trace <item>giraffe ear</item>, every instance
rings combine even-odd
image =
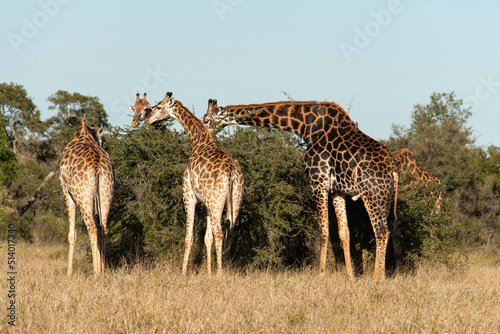
[[[168,108],[170,108],[174,106],[175,104],[175,100],[173,99],[169,99],[171,100],[168,100],[167,104],[166,104]]]

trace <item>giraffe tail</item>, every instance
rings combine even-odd
[[[397,205],[398,196],[399,188],[399,175],[398,173],[394,171],[393,173],[395,185],[394,202],[394,216],[396,221],[398,220],[397,217],[397,211],[396,213]]]
[[[234,206],[233,199],[234,185],[235,177],[232,175],[229,186],[229,190],[227,198],[227,213],[226,228],[226,232],[224,240],[224,250],[223,250],[225,261],[229,260],[229,254],[232,243],[234,228]]]
[[[101,202],[100,195],[100,173],[98,172],[96,177],[96,181],[94,197],[94,213],[99,223],[99,230],[103,232],[104,234],[104,224],[102,218]]]
[[[394,215],[393,238],[393,243],[395,263],[397,269],[401,263],[402,252],[401,241],[401,228],[400,223],[397,217],[397,203],[399,188],[399,174],[395,171],[393,171],[394,180],[395,184],[394,199]]]

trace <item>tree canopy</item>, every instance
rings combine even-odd
[[[40,119],[40,113],[22,85],[11,83],[0,83],[0,112],[4,122],[3,127],[7,135],[8,141],[12,145],[14,153],[17,153],[17,145],[19,138],[33,133],[35,134],[43,131],[43,125]]]

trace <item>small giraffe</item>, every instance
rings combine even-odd
[[[207,225],[205,236],[205,243],[207,250],[207,269],[209,276],[211,272],[211,250],[214,236],[217,259],[218,274],[222,274],[222,255],[227,260],[232,242],[235,222],[237,218],[243,197],[244,181],[239,163],[218,147],[211,135],[199,119],[194,116],[181,102],[172,98],[172,93],[168,92],[160,103],[152,107],[151,111],[145,113],[144,120],[149,125],[168,118],[174,118],[181,124],[188,134],[192,147],[192,153],[188,161],[183,177],[183,199],[187,216],[184,258],[182,272],[186,276],[189,257],[193,239],[193,230],[195,209],[197,202],[202,201],[208,209]],[[228,226],[224,238],[220,222],[225,204],[226,206]],[[141,120],[141,115],[136,114],[142,110],[136,109],[134,120]],[[213,101],[209,101],[209,109],[214,107]]]
[[[92,251],[94,275],[100,275],[106,267],[106,254],[105,249],[108,236],[108,216],[114,193],[114,173],[112,163],[109,155],[100,145],[102,141],[102,128],[95,129],[87,126],[82,119],[81,126],[77,129],[63,153],[60,169],[60,180],[66,205],[69,215],[69,232],[68,236],[69,244],[68,276],[72,276],[73,266],[73,260],[76,237],[75,221],[76,213],[76,205],[78,205],[89,234]]]
[[[399,150],[392,153],[391,155],[396,165],[397,171],[400,176],[404,173],[408,174],[409,177],[406,181],[405,186],[410,186],[414,184],[420,180],[426,183],[440,184],[440,180],[427,171],[417,160],[411,151],[407,147]]]
[[[135,127],[139,124],[139,122],[145,118],[146,114],[150,112],[151,110],[151,105],[147,102],[146,97],[146,93],[144,93],[143,98],[139,98],[139,93],[137,93],[136,96],[136,101],[134,105],[130,105],[128,108],[132,111],[134,112],[134,118],[133,116],[132,126]]]
[[[321,275],[325,272],[327,247],[329,231],[328,212],[328,195],[333,192],[333,200],[339,228],[339,236],[342,242],[348,276],[355,278],[351,259],[349,231],[347,221],[345,196],[361,196],[368,212],[376,238],[376,254],[374,279],[385,279],[385,258],[389,232],[387,221],[388,214],[396,192],[398,175],[395,171],[394,162],[386,146],[376,141],[362,132],[341,107],[332,102],[298,101],[285,101],[261,104],[235,105],[217,108],[208,111],[204,118],[204,122],[209,129],[217,130],[227,125],[238,124],[277,128],[294,133],[305,140],[307,148],[304,160],[318,212],[321,234],[320,260],[319,267]]]
[[[396,170],[401,180],[404,181],[403,187],[408,187],[413,185],[420,181],[426,185],[431,184],[440,185],[440,180],[427,171],[417,160],[411,151],[407,148],[403,148],[391,154],[396,166]],[[441,190],[436,193],[431,194],[437,198],[435,206],[436,206],[435,214],[439,214],[441,207],[441,202],[444,197],[444,193]]]

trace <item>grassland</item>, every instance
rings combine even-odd
[[[109,271],[102,277],[96,278],[80,267],[71,279],[66,276],[66,248],[62,246],[47,246],[18,244],[16,248],[17,275],[16,290],[16,327],[9,326],[4,316],[0,326],[0,332],[41,333],[216,333],[229,332],[242,333],[500,333],[500,266],[467,264],[452,268],[441,265],[422,265],[413,273],[395,275],[382,282],[373,282],[369,274],[350,282],[344,272],[330,271],[321,277],[313,270],[296,271],[243,273],[230,270],[220,277],[192,273],[184,278],[180,273],[180,266],[167,263],[127,265]],[[5,278],[7,270],[7,251],[4,245],[0,251],[0,264]],[[6,314],[8,283],[2,278],[2,308]]]

